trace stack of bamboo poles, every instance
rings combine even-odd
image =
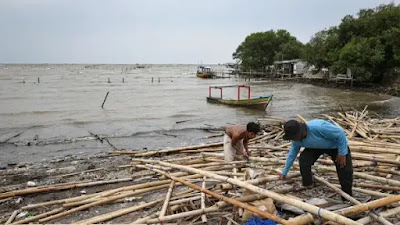
[[[349,196],[341,191],[333,162],[327,158],[321,157],[314,166],[317,186],[311,189],[301,188],[297,162],[293,167],[287,180],[279,180],[278,175],[284,164],[290,146],[289,142],[282,140],[283,133],[282,124],[285,120],[277,118],[268,118],[260,119],[260,123],[264,123],[263,134],[251,140],[249,147],[252,153],[249,160],[229,162],[223,160],[222,142],[210,144],[152,151],[115,151],[112,153],[132,156],[133,161],[131,165],[132,177],[107,182],[120,183],[120,187],[111,189],[105,186],[103,190],[83,195],[26,205],[16,210],[10,210],[6,224],[18,224],[34,222],[45,223],[63,223],[70,222],[81,224],[109,222],[113,223],[144,224],[205,224],[210,223],[231,224],[245,223],[241,218],[245,209],[257,217],[273,220],[280,224],[307,224],[311,223],[342,224],[394,224],[399,222],[400,208],[400,182],[398,178],[400,162],[400,118],[386,119],[374,117],[365,108],[361,111],[353,111],[321,116],[343,128],[348,136],[350,148],[352,152],[354,169],[354,196]],[[105,181],[96,181],[34,188],[0,193],[0,199],[32,194],[40,194],[95,185],[104,185]],[[252,202],[266,198],[273,200],[275,207],[282,212],[279,216],[262,207],[258,207]],[[23,211],[29,211],[36,215],[15,220],[16,215]],[[312,203],[311,199],[317,197],[327,200],[324,204]],[[86,216],[78,213],[85,210],[89,212]],[[120,182],[132,181],[129,185]],[[341,196],[348,200],[342,203]],[[299,115],[300,120],[306,120]]]

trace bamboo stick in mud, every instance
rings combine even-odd
[[[101,107],[103,108],[108,96],[109,92],[108,91],[103,102],[102,106]]]

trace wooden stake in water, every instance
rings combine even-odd
[[[40,83],[40,78],[38,76],[38,83]]]
[[[103,103],[101,107],[103,108],[104,105],[108,96],[109,92],[108,91],[103,102]]]
[[[112,83],[110,81],[110,78],[108,78],[108,83]]]
[[[122,83],[124,83],[124,78],[122,78]]]

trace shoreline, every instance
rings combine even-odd
[[[0,170],[1,184],[0,194],[4,194],[0,204],[0,223],[6,221],[13,212],[17,212],[19,221],[23,219],[27,220],[59,209],[65,213],[81,205],[87,206],[84,211],[78,210],[73,214],[66,214],[63,218],[49,217],[56,223],[76,223],[88,219],[97,219],[101,216],[113,212],[122,212],[121,209],[128,209],[161,200],[156,205],[129,213],[125,213],[104,219],[112,223],[131,223],[145,214],[150,215],[158,211],[166,195],[171,182],[164,176],[159,176],[151,171],[143,170],[143,159],[145,163],[167,162],[189,166],[198,164],[195,168],[218,165],[213,173],[220,173],[225,176],[232,176],[231,167],[227,164],[223,166],[224,162],[221,158],[223,150],[220,135],[215,144],[200,146],[189,146],[181,148],[154,150],[108,152],[94,156],[74,155],[48,161],[23,163],[10,165],[8,169]],[[265,188],[275,192],[285,190],[299,198],[307,200],[317,196],[328,201],[331,205],[342,204],[338,195],[332,196],[333,191],[323,185],[318,185],[312,189],[306,190],[301,189],[300,180],[294,179],[289,188],[288,183],[275,180],[277,164],[282,167],[289,143],[281,138],[281,126],[282,120],[270,117],[263,120],[262,129],[264,133],[252,140],[249,146],[252,152],[252,165],[240,165],[241,171],[236,172],[240,176],[244,175],[243,171],[252,168],[258,168],[263,170],[258,176],[264,176],[270,181],[265,184],[257,184],[261,188]],[[378,157],[379,165],[382,168],[399,164],[392,158],[398,151],[398,144],[391,142],[382,142],[378,141],[362,142],[376,135],[381,135],[380,139],[385,139],[387,135],[398,141],[398,125],[392,127],[384,133],[380,132],[390,123],[395,124],[400,120],[390,117],[379,120],[372,115],[363,121],[368,125],[359,125],[350,141],[354,158],[354,168],[360,174],[368,174],[372,171],[365,171],[361,168],[377,163],[371,161],[369,156],[384,151],[376,146],[386,143],[386,153]],[[223,193],[228,190],[233,194],[227,194],[233,198],[247,195],[239,190],[228,189],[224,190],[221,181],[208,178],[207,188]],[[111,198],[115,202],[92,199],[99,202],[99,206],[93,207],[89,198],[110,192],[117,193]],[[362,199],[376,197],[387,193],[369,192],[375,194],[367,194],[357,191],[353,196],[357,199]],[[362,112],[353,112],[349,111],[345,113],[347,120],[352,121],[357,121],[358,115],[368,114],[365,108]],[[338,117],[332,118],[350,133],[353,127]],[[189,205],[184,204],[169,212],[170,215],[178,214]],[[315,166],[323,168],[333,165],[329,160],[322,160]],[[183,171],[153,165],[172,174],[179,174]],[[203,181],[202,176],[195,175],[189,180],[199,185]],[[289,210],[282,209],[282,217],[286,219],[295,215]],[[69,201],[75,197],[85,199],[75,205]],[[141,186],[142,190],[136,189],[132,194],[125,192],[131,190],[125,188]],[[178,199],[185,200],[200,195],[196,192],[188,196]],[[198,200],[195,200],[189,211],[198,209]],[[210,201],[205,203],[210,207],[218,200],[207,197]],[[394,183],[400,174],[395,170],[391,179]],[[157,183],[158,187],[144,189],[148,183]],[[185,191],[184,187],[176,187],[174,193]],[[363,132],[364,126],[368,126],[369,130],[368,135]],[[9,197],[7,193],[14,193],[14,191],[23,191]],[[359,182],[369,180],[358,176]],[[214,215],[217,220],[223,217],[219,215]],[[332,111],[330,115],[335,116],[337,111]],[[366,143],[372,147],[365,148]],[[46,207],[38,206],[43,203]],[[369,137],[363,139],[364,134]],[[324,172],[320,176],[327,176]],[[276,203],[279,208],[284,207]],[[212,139],[207,139],[203,144]],[[292,173],[296,173],[294,167]],[[34,192],[24,192],[28,190]],[[273,185],[272,189],[268,188]]]
[[[361,91],[378,94],[384,94],[389,95],[395,97],[400,97],[400,84],[396,84],[398,88],[390,86],[386,86],[370,84],[362,83],[355,81],[352,88],[349,83],[342,84],[338,84],[333,80],[322,78],[294,78],[286,79],[272,78],[271,81],[279,81],[297,83],[310,84],[316,86],[328,88],[333,88],[342,90]]]

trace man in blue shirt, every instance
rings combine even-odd
[[[305,124],[292,119],[284,124],[284,130],[285,134],[284,139],[288,140],[292,140],[292,142],[286,161],[285,167],[281,173],[280,179],[285,179],[301,147],[305,148],[299,158],[300,171],[302,176],[302,181],[304,186],[309,187],[313,187],[313,181],[311,167],[322,154],[328,154],[335,163],[338,176],[343,191],[352,196],[353,170],[350,150],[348,147],[348,141],[343,130],[339,127],[329,121],[318,119],[314,119]]]

